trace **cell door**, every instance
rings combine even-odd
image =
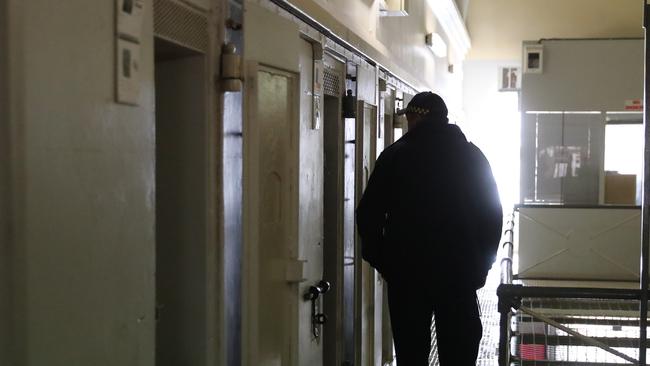
[[[297,197],[295,193],[298,187],[297,169],[298,145],[297,133],[298,109],[297,93],[298,79],[297,74],[253,63],[248,67],[248,79],[250,83],[247,98],[247,115],[244,133],[245,155],[245,187],[244,192],[246,229],[244,233],[248,253],[246,275],[250,308],[247,318],[249,352],[247,356],[251,365],[297,365],[296,339],[298,298],[292,270],[297,254]]]
[[[312,365],[316,366],[327,365],[323,358],[336,354],[336,347],[328,341],[334,339],[336,327],[329,326],[336,323],[337,306],[335,301],[326,308],[325,303],[328,299],[335,299],[334,283],[336,274],[325,273],[325,251],[328,244],[324,236],[325,224],[325,177],[324,160],[325,156],[324,141],[323,58],[322,46],[318,43],[312,43],[301,39],[299,55],[300,81],[300,91],[299,162],[298,166],[299,180],[298,198],[299,210],[298,228],[299,242],[298,255],[300,266],[304,267],[304,276],[298,287],[300,299],[298,333],[299,365]],[[328,112],[327,126],[331,127],[331,113]]]

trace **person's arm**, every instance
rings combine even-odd
[[[387,158],[380,156],[370,177],[366,188],[360,201],[356,211],[357,227],[361,240],[361,250],[363,259],[367,261],[371,266],[377,269],[381,272],[383,260],[382,261],[380,248],[383,238],[388,204],[389,182],[389,171]]]

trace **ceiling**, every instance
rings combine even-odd
[[[521,44],[523,40],[535,40],[543,38],[610,38],[643,37],[643,0],[470,0],[466,16],[467,27],[472,41],[472,47],[468,55],[468,59],[499,60],[520,60]]]

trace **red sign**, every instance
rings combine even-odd
[[[642,99],[634,99],[630,100],[626,100],[625,102],[625,106],[624,110],[629,111],[643,111],[643,104],[641,100]]]

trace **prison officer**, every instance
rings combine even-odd
[[[440,366],[456,366],[475,365],[482,332],[476,290],[484,286],[488,270],[494,261],[501,233],[502,210],[496,185],[488,161],[476,146],[468,142],[458,126],[448,123],[447,108],[441,97],[431,92],[416,94],[406,108],[396,113],[406,115],[409,126],[408,132],[380,155],[357,210],[357,223],[362,245],[362,257],[379,271],[387,283],[388,301],[398,366],[427,366],[431,343],[431,321],[434,313]]]

